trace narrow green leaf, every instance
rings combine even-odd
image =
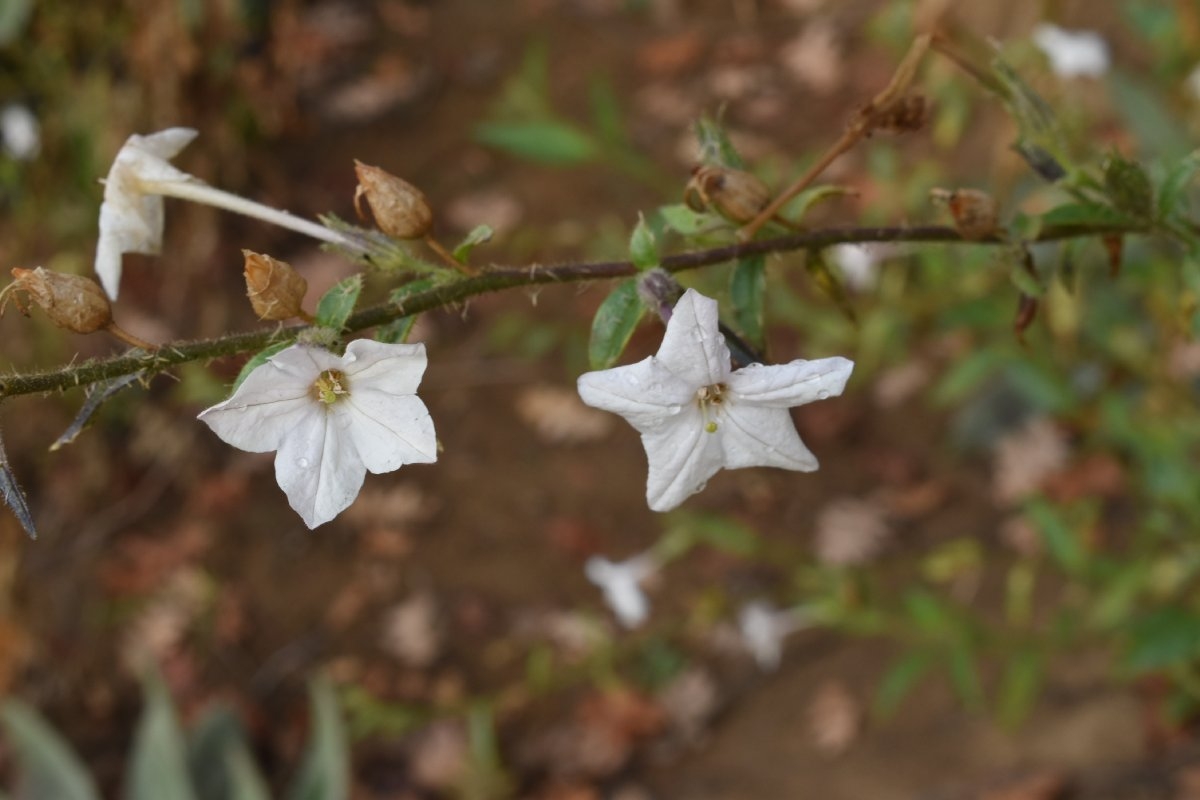
[[[1009,273],[1010,281],[1023,293],[1031,297],[1040,297],[1045,293],[1045,289],[1036,276],[1031,274],[1023,263],[1016,263],[1011,266]]]
[[[631,234],[629,249],[632,262],[639,271],[644,271],[658,266],[660,259],[657,243],[653,232],[648,225],[644,216],[639,212],[639,219]]]
[[[523,122],[488,122],[478,125],[475,129],[474,137],[478,142],[535,162],[550,165],[578,165],[594,159],[598,153],[596,143],[584,132],[568,123],[554,120],[538,120]]]
[[[361,274],[356,274],[340,281],[328,290],[318,302],[316,316],[317,324],[338,331],[343,330],[347,319],[352,314],[363,287],[363,278]]]
[[[753,529],[724,515],[682,511],[676,511],[671,514],[668,531],[665,537],[673,539],[672,546],[659,554],[673,558],[700,544],[705,544],[720,551],[745,557],[752,555],[760,549],[761,541]]]
[[[620,146],[626,143],[627,139],[619,103],[611,82],[603,76],[597,75],[592,78],[589,88],[589,96],[593,123],[600,135],[601,139],[610,145]]]
[[[1168,218],[1177,209],[1187,207],[1188,193],[1195,178],[1200,169],[1200,150],[1195,150],[1176,163],[1168,173],[1159,189],[1157,206],[1161,218]]]
[[[738,260],[731,275],[730,296],[735,320],[739,330],[755,347],[762,349],[764,341],[764,328],[765,272],[766,261],[765,256],[760,254],[745,257]]]
[[[947,665],[952,684],[960,700],[968,709],[978,710],[984,707],[984,697],[979,675],[977,661],[968,644],[964,641],[960,641],[951,648]]]
[[[228,800],[232,780],[227,761],[229,753],[238,748],[245,749],[245,736],[240,720],[228,707],[220,706],[208,711],[187,735],[187,758],[190,775],[198,800]]]
[[[835,185],[820,185],[804,190],[786,205],[781,211],[782,216],[794,223],[800,223],[811,208],[818,203],[831,198],[855,194],[856,190],[850,187]]]
[[[700,160],[702,164],[737,169],[745,169],[745,163],[733,145],[725,131],[718,122],[707,116],[702,116],[696,122],[694,128],[700,152]]]
[[[636,279],[630,279],[620,283],[601,304],[594,317],[588,351],[590,367],[594,370],[610,368],[621,355],[644,313],[645,309],[638,295]]]
[[[1027,504],[1025,508],[1026,515],[1037,531],[1051,556],[1069,574],[1076,575],[1086,567],[1087,555],[1077,536],[1059,510],[1043,499],[1035,499]]]
[[[151,673],[143,680],[144,708],[135,735],[133,749],[125,780],[124,797],[128,800],[196,800],[189,777],[185,742],[166,684],[159,675]]]
[[[1110,207],[1098,204],[1076,203],[1066,203],[1052,209],[1039,217],[1043,226],[1132,226],[1136,224],[1135,220]]]
[[[18,700],[9,699],[0,708],[0,721],[13,754],[18,776],[18,797],[43,798],[58,800],[98,800],[99,794],[86,768],[63,738],[34,710]]]
[[[461,263],[467,263],[475,247],[488,242],[493,238],[494,231],[490,225],[482,224],[473,228],[454,249],[451,253],[455,259]]]
[[[255,765],[246,746],[244,744],[231,748],[226,754],[225,767],[229,777],[229,787],[228,800],[271,800],[267,783]]]
[[[1037,698],[1044,677],[1043,660],[1038,653],[1028,650],[1020,650],[1009,659],[1000,682],[997,710],[997,715],[1001,723],[1010,729],[1018,726],[1027,716]]]
[[[955,625],[955,620],[949,611],[938,597],[927,591],[916,589],[912,589],[904,594],[904,605],[910,617],[921,631],[932,636],[938,636],[948,633]]]
[[[269,358],[285,349],[293,344],[292,342],[282,342],[271,345],[252,356],[243,366],[234,382],[231,393],[237,390],[245,380],[253,371],[267,362]]]
[[[327,679],[317,678],[310,683],[311,730],[305,758],[299,774],[288,795],[291,800],[346,800],[349,796],[349,757],[346,733],[337,698],[333,688]]]
[[[876,714],[884,718],[890,717],[897,709],[905,697],[929,671],[935,660],[930,652],[924,651],[911,651],[893,663],[879,683],[873,704]]]
[[[685,237],[691,237],[712,230],[715,225],[724,226],[728,224],[722,221],[716,221],[712,215],[697,212],[683,204],[673,204],[659,207],[658,212],[666,226]]]

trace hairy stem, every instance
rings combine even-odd
[[[180,364],[254,352],[274,343],[291,341],[310,326],[302,325],[238,333],[211,339],[166,344],[149,353],[140,351],[34,373],[0,376],[0,399],[20,395],[70,389],[140,372],[150,376]],[[520,267],[497,267],[408,296],[400,303],[385,303],[360,310],[348,319],[345,330],[352,333],[393,321],[397,318],[458,304],[475,296],[505,289],[536,285],[622,278],[638,273],[631,261],[604,262],[578,262]],[[1010,243],[1000,236],[967,243],[953,228],[940,226],[872,227],[822,229],[665,256],[660,266],[669,271],[678,272],[727,262],[746,256],[818,249],[838,244],[895,243],[952,243],[989,246]],[[1044,227],[1034,241],[1038,242],[1147,232],[1143,227],[1063,225]]]

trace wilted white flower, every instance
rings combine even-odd
[[[732,372],[729,351],[718,329],[717,302],[689,289],[676,304],[657,354],[635,364],[586,374],[578,378],[578,391],[586,404],[622,415],[640,432],[649,463],[647,499],[652,510],[669,511],[703,488],[707,480],[720,469],[767,466],[803,471],[817,470],[818,462],[797,434],[787,408],[841,394],[854,365],[851,361],[838,357],[768,366],[754,364]]]
[[[30,109],[25,106],[11,103],[0,110],[0,141],[6,154],[17,160],[26,161],[35,158],[40,150],[40,126],[36,117]]]
[[[167,163],[197,136],[197,131],[187,128],[171,128],[152,134],[130,136],[117,155],[105,181],[104,199],[100,212],[100,234],[94,268],[109,298],[117,299],[122,267],[122,254],[129,252],[154,255],[160,252],[164,222],[163,197],[169,196],[215,206],[294,230],[322,241],[354,247],[353,243],[340,234],[321,225],[207,185],[202,181]]]
[[[1067,30],[1050,23],[1040,23],[1033,29],[1032,39],[1048,58],[1053,72],[1061,78],[1088,77],[1101,77],[1108,71],[1110,63],[1109,52],[1106,41],[1097,32],[1084,30]]]
[[[433,424],[425,405],[415,394],[427,363],[424,344],[388,344],[362,339],[351,342],[342,357],[320,348],[298,345],[285,349],[254,370],[229,399],[201,413],[199,417],[225,442],[249,452],[278,451],[275,461],[277,482],[287,495],[290,504],[311,529],[332,519],[355,500],[367,471],[378,474],[395,470],[404,464],[436,462],[437,448]]]
[[[772,671],[778,668],[781,661],[784,640],[791,634],[808,626],[808,621],[796,611],[780,610],[762,601],[754,601],[743,606],[738,617],[738,627],[743,645],[763,671]]]
[[[593,583],[600,587],[607,602],[621,624],[628,628],[637,627],[647,618],[650,604],[640,584],[656,573],[660,565],[656,557],[651,553],[647,552],[621,562],[614,562],[599,556],[590,557],[585,565],[585,575]]]

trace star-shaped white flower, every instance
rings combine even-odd
[[[341,357],[321,348],[299,345],[286,348],[253,371],[230,398],[198,415],[225,442],[249,452],[278,451],[275,461],[277,482],[287,495],[290,504],[311,529],[332,519],[353,502],[363,484],[365,472],[385,473],[410,463],[436,462],[437,446],[433,424],[427,409],[415,393],[427,364],[424,344],[388,344],[362,339],[351,342]]]
[[[1042,23],[1033,28],[1032,39],[1049,59],[1052,71],[1061,78],[1087,77],[1101,77],[1108,71],[1110,62],[1108,46],[1104,38],[1094,31],[1082,30],[1068,30],[1049,23]]]
[[[100,211],[100,234],[94,267],[102,285],[111,299],[117,299],[124,253],[158,254],[161,250],[164,222],[163,196],[170,196],[215,206],[285,227],[324,241],[354,248],[355,244],[342,235],[324,226],[210,186],[167,163],[198,135],[194,129],[177,127],[144,136],[136,134],[129,137],[117,155],[105,181],[104,199]]]
[[[633,628],[645,621],[649,611],[649,602],[640,584],[657,572],[660,563],[652,553],[644,553],[621,562],[614,562],[599,556],[590,557],[585,565],[585,574],[590,581],[600,587],[606,601],[621,624],[627,628]]]
[[[819,463],[797,434],[787,408],[841,394],[853,368],[852,361],[838,357],[768,366],[757,364],[732,371],[729,351],[719,330],[717,302],[689,289],[676,304],[657,354],[635,364],[582,375],[578,380],[579,394],[586,404],[622,415],[640,432],[649,463],[647,498],[651,510],[669,511],[703,488],[707,480],[720,469],[765,466],[802,471],[815,471]]]

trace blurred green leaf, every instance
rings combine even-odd
[[[1112,153],[1105,160],[1103,167],[1104,183],[1106,191],[1114,206],[1120,211],[1139,219],[1146,219],[1153,215],[1155,198],[1149,176],[1141,165],[1116,153]]]
[[[599,307],[593,320],[588,352],[591,369],[597,370],[610,368],[620,357],[645,312],[645,308],[638,294],[636,279],[629,279],[618,284]]]
[[[1133,219],[1105,205],[1082,203],[1065,203],[1054,208],[1039,217],[1043,226],[1132,226],[1136,224]]]
[[[658,212],[666,226],[685,237],[691,237],[713,228],[714,224],[714,217],[709,214],[695,212],[684,204],[673,204],[660,207]]]
[[[1079,575],[1087,565],[1087,555],[1077,535],[1060,509],[1043,499],[1036,498],[1025,505],[1025,515],[1038,532],[1049,553],[1063,570],[1072,575]]]
[[[198,800],[226,800],[230,793],[231,778],[227,766],[228,753],[239,747],[245,749],[245,736],[240,720],[229,708],[220,705],[206,713],[189,733],[187,740],[187,758],[190,775]]]
[[[1200,168],[1200,150],[1194,150],[1178,162],[1170,169],[1159,190],[1157,203],[1160,216],[1167,219],[1178,209],[1184,209],[1188,206],[1189,190]]]
[[[1017,727],[1027,716],[1036,700],[1044,678],[1044,670],[1043,659],[1039,653],[1028,649],[1016,651],[1007,661],[1000,684],[997,711],[997,715],[1001,723],[1011,729]]]
[[[263,349],[251,357],[243,366],[233,384],[230,394],[236,391],[253,371],[264,364],[274,355],[291,346],[294,342],[280,342]]]
[[[1004,356],[993,348],[975,348],[964,357],[958,359],[933,389],[932,396],[936,403],[943,406],[948,406],[956,404],[978,389],[1001,369],[1005,361]]]
[[[904,594],[903,602],[908,615],[922,632],[930,636],[939,637],[948,633],[956,627],[956,621],[953,614],[938,596],[922,589],[911,589]]]
[[[226,754],[225,768],[229,776],[229,789],[228,800],[271,800],[269,789],[265,780],[257,768],[247,748],[242,744],[229,749]]]
[[[979,674],[977,659],[966,641],[958,641],[951,647],[947,664],[951,682],[960,701],[969,709],[978,710],[984,707],[984,697]]]
[[[144,708],[135,734],[132,754],[126,775],[124,796],[129,800],[196,800],[189,775],[185,742],[167,686],[160,675],[149,672],[143,681]]]
[[[320,299],[317,306],[316,317],[317,324],[341,332],[353,311],[363,287],[363,275],[357,274],[340,281],[328,290]]]
[[[305,757],[299,773],[288,794],[289,800],[346,800],[349,796],[349,781],[350,775],[347,737],[337,697],[328,679],[320,677],[312,679],[309,686],[311,726]]]
[[[700,162],[705,165],[726,167],[732,169],[744,170],[746,165],[719,122],[706,115],[700,117],[695,123],[694,128],[700,154]]]
[[[8,46],[23,36],[34,7],[34,0],[3,0],[0,4],[0,47]]]
[[[1147,151],[1157,157],[1172,161],[1183,158],[1194,146],[1192,139],[1179,117],[1172,112],[1165,101],[1153,86],[1118,69],[1109,72],[1108,86],[1113,107],[1122,117],[1127,127],[1134,132]]]
[[[760,254],[740,258],[736,263],[731,276],[730,295],[735,321],[739,330],[754,347],[761,349],[764,343],[764,308],[766,281],[765,277],[766,257]]]
[[[33,709],[15,699],[8,699],[0,709],[0,720],[7,738],[8,747],[12,750],[18,776],[18,797],[51,800],[99,800],[99,794],[86,768],[59,734]]]
[[[1196,661],[1200,656],[1200,617],[1193,611],[1179,607],[1168,607],[1148,613],[1132,623],[1129,646],[1126,658],[1126,665],[1135,671],[1152,671]]]
[[[1040,281],[1035,275],[1031,274],[1023,263],[1016,263],[1011,265],[1009,272],[1010,281],[1023,293],[1031,297],[1040,297],[1044,294],[1045,290]]]
[[[906,654],[891,665],[881,680],[876,691],[874,705],[875,713],[884,718],[890,717],[897,709],[902,701],[923,677],[927,675],[936,661],[932,653],[924,650],[916,650]]]
[[[589,86],[589,97],[593,124],[604,142],[610,145],[618,146],[626,144],[626,135],[619,103],[611,82],[602,76],[593,76]]]
[[[598,152],[595,142],[585,133],[569,123],[553,120],[536,120],[520,122],[484,122],[475,128],[475,139],[481,143],[538,163],[556,166],[562,166],[582,164],[595,158]]]
[[[452,251],[453,258],[463,264],[468,262],[473,251],[478,245],[488,243],[493,237],[494,231],[490,225],[482,224],[472,229]]]
[[[629,251],[632,262],[640,272],[658,266],[661,261],[655,236],[643,215],[639,213],[639,219],[633,230],[630,238]]]

